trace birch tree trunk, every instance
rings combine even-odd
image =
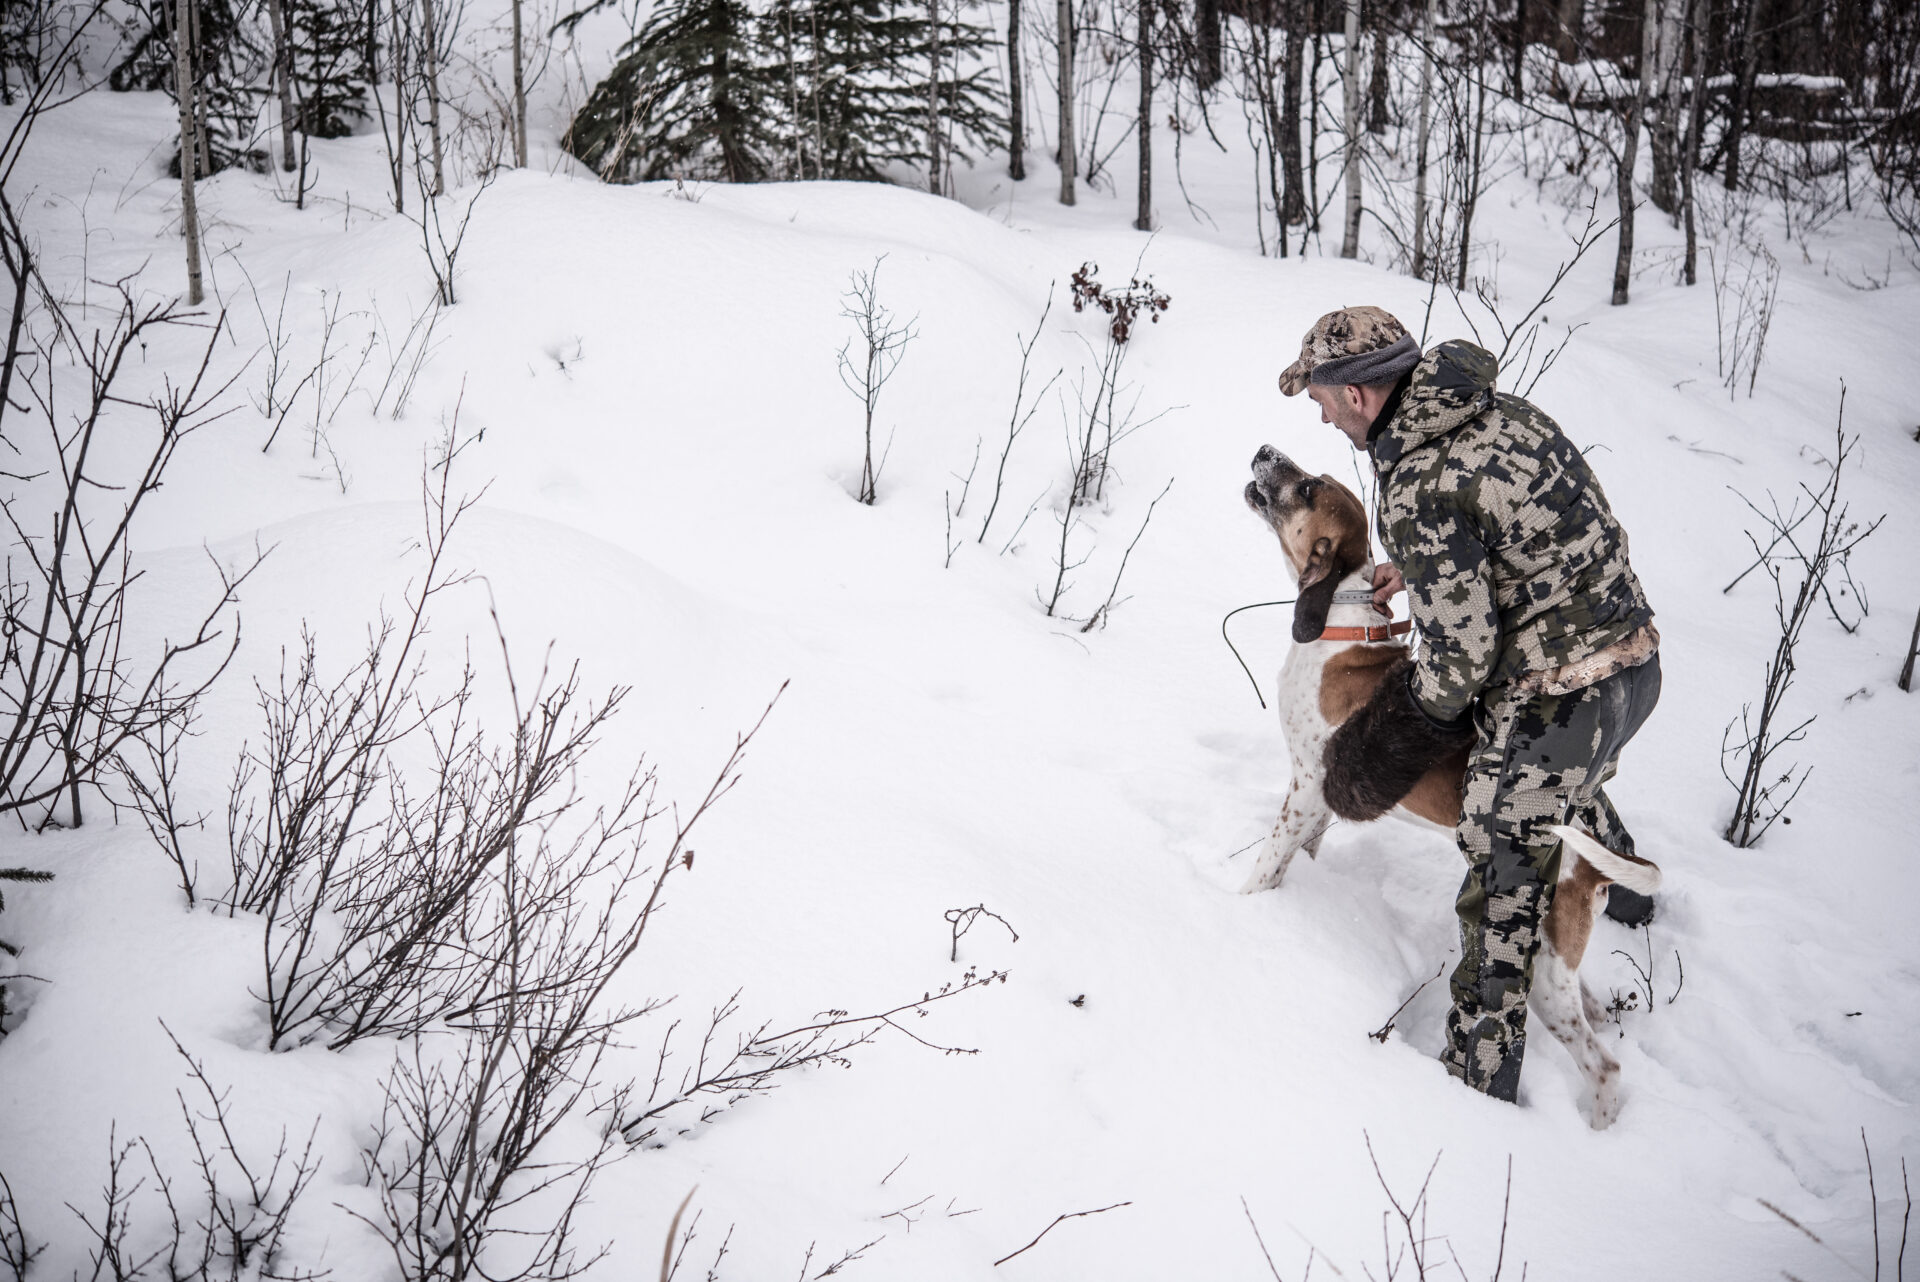
[[[283,0],[268,0],[268,9],[274,49],[273,54],[273,74],[276,81],[280,108],[281,166],[283,172],[291,172],[297,167],[292,134],[297,122],[292,89],[292,62],[290,42]]]
[[[1071,0],[1057,0],[1058,47],[1059,51],[1058,95],[1059,116],[1058,137],[1061,176],[1060,203],[1071,206],[1076,203],[1075,174],[1076,164],[1073,111],[1073,50]]]
[[[187,13],[191,52],[189,69],[193,87],[196,150],[199,177],[210,177],[213,173],[208,112],[208,94],[202,62],[204,46],[201,34],[201,19],[198,4],[188,4]]]
[[[512,25],[513,133],[514,163],[517,168],[524,168],[527,163],[527,139],[522,22],[522,0],[512,0],[511,11]]]
[[[1138,192],[1135,228],[1142,232],[1152,231],[1152,183],[1151,150],[1153,86],[1152,6],[1155,0],[1135,0],[1138,5],[1137,28],[1137,51],[1139,78],[1138,135]]]
[[[443,146],[440,113],[438,32],[435,9],[436,0],[421,0],[422,22],[421,66],[427,94],[428,116],[433,179],[431,195],[442,196],[445,190],[443,159]]]
[[[1342,127],[1345,144],[1343,169],[1346,188],[1344,230],[1340,258],[1349,259],[1357,258],[1359,233],[1362,210],[1362,180],[1361,152],[1366,134],[1361,125],[1360,40],[1360,20],[1361,0],[1347,0],[1345,27],[1345,62]]]
[[[1641,72],[1626,121],[1626,131],[1619,157],[1616,179],[1619,212],[1618,245],[1611,302],[1616,306],[1628,304],[1634,236],[1634,174],[1637,158],[1638,138],[1648,96],[1650,77],[1647,73],[1653,65],[1661,0],[1646,0],[1643,23],[1641,55]]]
[[[195,196],[195,178],[196,158],[199,151],[193,105],[192,31],[194,26],[192,12],[193,0],[176,0],[174,34],[176,95],[178,104],[180,141],[179,152],[182,206],[182,222],[186,245],[189,306],[198,306],[203,300],[200,239]]]
[[[1649,109],[1647,124],[1652,165],[1649,199],[1656,208],[1671,216],[1679,212],[1678,175],[1680,139],[1680,86],[1679,65],[1682,48],[1682,23],[1686,0],[1659,0],[1654,52],[1650,72],[1643,67],[1642,78],[1651,77],[1646,99]]]
[[[1009,0],[1008,32],[1006,45],[1008,58],[1010,145],[1009,174],[1016,182],[1025,179],[1024,76],[1020,41],[1022,14],[1021,0]]]
[[[1434,69],[1432,44],[1435,28],[1435,0],[1429,0],[1423,11],[1420,41],[1422,64],[1418,111],[1413,229],[1412,272],[1417,279],[1425,279],[1427,268],[1426,209],[1427,202],[1432,90]]]

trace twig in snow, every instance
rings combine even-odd
[[[1003,546],[999,554],[1004,555],[1011,549],[1028,520],[1044,499],[1051,486],[1045,487],[1031,504],[1012,535]]]
[[[1401,1003],[1380,1028],[1368,1034],[1369,1037],[1383,1044],[1387,1041],[1398,1017],[1426,987],[1439,978],[1444,969],[1444,962],[1434,974],[1425,980]]]
[[[1026,1245],[994,1262],[994,1267],[998,1267],[1035,1246],[1055,1227],[1066,1220],[1090,1216],[1131,1205],[1130,1200],[1103,1207],[1085,1211],[1061,1214]]]
[[[1009,932],[1013,942],[1018,942],[1019,936],[1017,932],[1005,918],[985,908],[984,903],[966,908],[947,909],[943,917],[951,926],[951,939],[950,962],[957,962],[957,946],[960,939],[970,930],[980,917],[985,916],[1000,922]]]
[[[851,1249],[843,1253],[842,1257],[814,1276],[815,1281],[835,1275],[848,1264],[863,1258],[866,1251],[879,1244],[885,1238],[885,1234],[859,1247]]]
[[[1031,338],[1021,345],[1022,356],[1014,406],[1009,420],[1009,433],[996,473],[993,497],[976,542],[983,542],[1000,500],[1007,462],[1014,443],[1043,402],[1047,393],[1064,372],[1058,369],[1040,390],[1025,414],[1021,413],[1029,372],[1029,359],[1051,309],[1053,294],[1051,285],[1047,302]]]
[[[1174,481],[1171,477],[1160,494],[1151,504],[1141,526],[1123,554],[1123,558],[1106,601],[1090,616],[1080,629],[1082,633],[1088,632],[1098,623],[1110,616],[1121,580],[1131,554],[1143,535],[1158,503],[1170,490]]]

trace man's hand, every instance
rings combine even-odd
[[[1375,566],[1373,579],[1374,607],[1377,612],[1390,617],[1392,613],[1391,598],[1405,590],[1405,583],[1400,571],[1389,562]]]

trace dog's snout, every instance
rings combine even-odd
[[[1265,509],[1269,504],[1269,500],[1263,492],[1257,482],[1250,481],[1245,488],[1244,495],[1246,502],[1255,509]]]
[[[1253,466],[1259,466],[1271,463],[1280,455],[1271,445],[1263,444],[1257,451],[1253,460]]]

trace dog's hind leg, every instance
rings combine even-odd
[[[1593,1096],[1591,1126],[1597,1130],[1608,1128],[1618,1117],[1618,1062],[1606,1051],[1588,1021],[1584,991],[1576,972],[1568,967],[1549,941],[1539,954],[1530,999],[1535,1012],[1555,1038],[1567,1048]]]
[[[1264,844],[1251,876],[1242,888],[1242,893],[1252,893],[1278,887],[1295,853],[1303,849],[1313,857],[1332,818],[1316,779],[1303,787],[1297,778],[1290,788],[1273,832]]]

